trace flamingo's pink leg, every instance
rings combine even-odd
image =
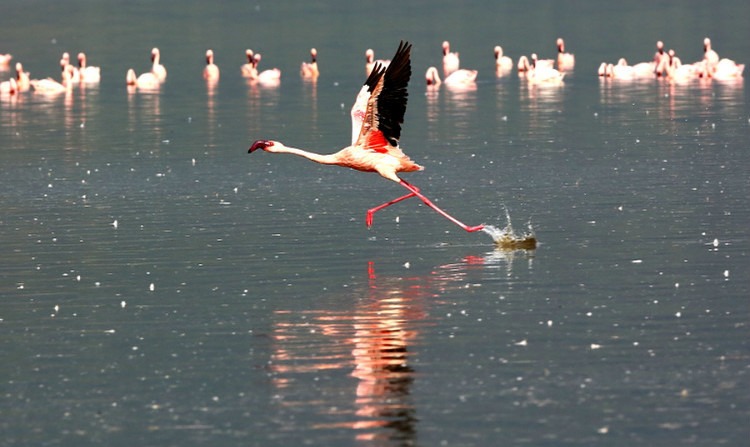
[[[411,191],[412,194],[406,196],[402,198],[395,200],[397,201],[415,195],[421,199],[426,205],[430,207],[449,220],[462,228],[468,232],[472,232],[480,230],[484,228],[484,225],[480,225],[471,227],[464,224],[441,209],[431,202],[428,198],[421,194],[417,188],[411,185],[403,180],[401,180],[400,184]]]
[[[373,214],[378,211],[386,207],[404,200],[415,196],[415,193],[411,193],[406,195],[398,198],[386,203],[371,209],[367,211],[366,223],[368,228],[370,228],[373,222]]]

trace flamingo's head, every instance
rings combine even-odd
[[[446,55],[450,52],[450,45],[448,41],[444,41],[442,44],[443,54]]]
[[[657,50],[661,53],[663,53],[664,49],[664,45],[662,41],[657,41],[656,46],[657,46]]]
[[[558,52],[560,53],[564,53],[564,42],[562,38],[558,38],[556,43],[558,48]]]
[[[704,51],[708,51],[711,47],[711,43],[710,38],[706,37],[705,39],[704,37]]]
[[[152,62],[155,62],[159,60],[160,56],[160,52],[158,48],[154,47],[152,50],[151,54],[151,58]]]
[[[214,55],[212,50],[210,49],[206,51],[206,60],[208,64],[214,63],[213,62]]]
[[[259,149],[266,150],[274,145],[274,141],[264,140],[256,140],[251,146],[248,151],[248,153],[251,153]]]
[[[137,79],[135,71],[132,68],[127,71],[126,78],[126,84],[129,85],[135,85],[136,83],[136,79]]]
[[[366,49],[366,62],[371,63],[374,61],[374,52],[372,49],[368,49],[367,51]]]
[[[79,52],[77,56],[78,62],[80,67],[84,67],[86,64],[86,57],[84,53],[83,52]]]
[[[503,51],[501,47],[499,46],[495,46],[494,49],[494,54],[496,59],[503,56]]]

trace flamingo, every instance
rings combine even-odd
[[[474,85],[477,75],[477,70],[460,69],[450,74],[443,82],[449,87],[464,87]],[[441,84],[437,68],[433,66],[434,67],[429,67],[425,74],[425,77],[427,85],[433,85],[437,86]]]
[[[546,64],[539,66],[537,56],[535,53],[531,55],[531,68],[527,74],[527,79],[529,83],[538,85],[543,84],[561,84],[564,76],[564,74]]]
[[[726,58],[721,58],[717,64],[716,69],[712,75],[716,80],[730,80],[735,79],[742,78],[742,74],[744,70],[745,66],[744,64],[738,64],[734,61]]]
[[[217,81],[220,76],[220,71],[217,65],[214,64],[214,52],[209,48],[206,52],[206,66],[203,71],[203,78],[210,81]]]
[[[280,142],[269,140],[256,140],[249,149],[248,154],[260,149],[272,153],[287,153],[300,156],[321,164],[336,165],[366,172],[375,172],[409,190],[409,194],[398,198],[367,211],[366,223],[368,228],[372,225],[374,213],[386,207],[415,196],[421,199],[424,203],[449,220],[469,232],[481,230],[485,225],[467,226],[436,206],[415,187],[398,177],[397,172],[410,172],[423,170],[423,167],[415,163],[401,151],[398,145],[407,101],[407,87],[411,74],[410,52],[411,45],[402,41],[391,63],[387,69],[381,64],[376,64],[359,93],[357,102],[363,97],[367,97],[366,113],[356,143],[332,154],[324,155],[297,148],[286,146]]]
[[[15,66],[16,72],[16,80],[19,92],[27,92],[30,88],[30,81],[29,72],[25,72],[21,63],[22,62],[17,62]]]
[[[69,71],[70,75],[69,82],[76,84],[80,83],[81,77],[80,72],[77,67],[70,64],[70,56],[68,52],[64,52],[60,62],[62,71]]]
[[[257,77],[257,70],[255,69],[254,58],[254,53],[252,49],[246,49],[246,55],[248,62],[241,66],[241,73],[244,78],[253,78]]]
[[[657,51],[655,52],[653,61],[655,64],[655,73],[657,77],[665,76],[665,70],[668,63],[669,56],[664,52],[664,45],[662,41],[657,41],[656,45]]]
[[[79,71],[81,80],[85,83],[99,83],[101,78],[100,71],[100,67],[92,66],[88,66],[86,60],[86,55],[81,51],[77,56],[79,64]]]
[[[706,71],[708,76],[712,76],[716,69],[720,59],[717,53],[711,47],[711,40],[707,36],[704,40],[704,58]]]
[[[151,52],[152,68],[152,72],[157,78],[159,82],[164,82],[167,76],[167,72],[165,67],[160,63],[160,52],[158,48],[154,47]]]
[[[570,71],[574,69],[575,63],[575,58],[574,54],[569,53],[565,53],[564,42],[562,38],[558,38],[556,43],[558,48],[557,65],[559,71]]]
[[[263,84],[274,85],[280,83],[281,72],[278,68],[274,68],[258,72],[257,67],[262,57],[260,53],[256,53],[254,56],[254,66],[256,70],[256,80]]]
[[[459,69],[460,64],[459,53],[450,51],[450,45],[448,41],[444,41],[442,44],[443,56],[443,64],[444,74],[446,77],[455,71]]]
[[[501,46],[494,46],[494,52],[496,64],[496,71],[500,72],[505,71],[510,71],[513,67],[513,63],[510,57],[504,55],[503,50]]]
[[[528,59],[525,55],[522,55],[519,59],[517,64],[517,68],[519,73],[527,72],[530,70],[531,66]]]
[[[319,74],[317,62],[317,51],[315,48],[311,48],[310,52],[311,58],[311,63],[302,62],[301,67],[301,76],[304,78],[318,78]]]
[[[62,72],[62,84],[50,78],[39,80],[31,80],[30,83],[36,93],[52,95],[67,92],[72,92],[71,70],[63,69]],[[61,66],[63,61],[61,60]]]
[[[0,94],[10,96],[17,94],[19,91],[16,79],[11,77],[10,79],[6,81],[0,82]]]
[[[5,69],[9,66],[11,59],[12,61],[12,56],[13,55],[5,53],[7,54],[0,54],[0,68],[1,66],[4,70]]]
[[[369,76],[377,63],[381,64],[385,68],[387,68],[391,61],[389,60],[375,60],[374,51],[375,50],[369,49],[366,52],[366,72],[367,76]]]
[[[152,72],[146,72],[137,77],[135,72],[132,68],[128,70],[126,77],[126,83],[128,87],[137,87],[138,89],[149,90],[158,90],[161,84],[157,76]]]

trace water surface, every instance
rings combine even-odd
[[[0,102],[0,262],[1,429],[7,445],[487,445],[491,443],[542,445],[744,445],[749,435],[748,334],[750,183],[750,109],[746,82],[686,84],[600,82],[594,72],[599,63],[625,57],[632,63],[652,57],[656,39],[679,51],[686,63],[700,58],[702,37],[711,36],[718,54],[748,63],[748,2],[608,5],[595,2],[480,3],[458,7],[447,2],[355,4],[348,3],[222,2],[219,7],[198,2],[81,2],[10,2],[0,7],[0,23],[6,31],[0,52],[11,52],[36,77],[57,76],[61,51],[87,51],[89,63],[102,66],[102,85],[49,100],[31,94]],[[348,110],[364,78],[364,50],[372,46],[378,57],[389,58],[402,38],[413,42],[413,74],[401,147],[427,170],[403,176],[466,224],[506,225],[506,211],[519,232],[530,223],[540,243],[536,251],[497,251],[487,233],[467,234],[413,199],[378,212],[371,230],[365,228],[365,210],[403,194],[402,188],[374,175],[315,164],[290,156],[246,152],[251,140],[269,138],[327,153],[348,144]],[[515,75],[495,78],[491,47],[500,43],[512,58],[533,52],[549,58],[560,35],[577,58],[576,69],[559,89],[530,88]],[[429,65],[440,65],[440,43],[448,38],[466,66],[480,71],[476,90],[426,90],[421,76]],[[152,46],[159,46],[169,74],[161,92],[129,94],[124,85],[125,70],[147,71]],[[248,86],[238,74],[247,47],[263,53],[263,64],[283,70],[280,87]],[[322,73],[316,84],[301,81],[297,73],[311,46],[317,46]],[[211,92],[200,77],[206,48],[213,48],[223,78]]]

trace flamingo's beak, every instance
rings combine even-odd
[[[268,147],[273,145],[273,143],[269,141],[265,140],[256,140],[251,146],[248,151],[248,153],[252,153],[254,151],[258,149],[262,149],[264,150]]]

